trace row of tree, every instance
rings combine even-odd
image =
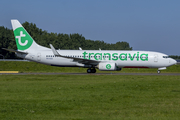
[[[120,42],[120,41],[115,44],[113,44],[105,43],[104,41],[96,40],[88,40],[84,37],[81,35],[77,33],[68,35],[69,34],[65,34],[59,33],[60,34],[54,33],[48,33],[47,31],[43,31],[43,30],[36,27],[36,24],[26,22],[22,24],[24,27],[32,37],[37,43],[43,46],[49,47],[49,44],[53,44],[54,47],[58,49],[58,48],[63,49],[73,49],[71,50],[79,49],[79,47],[80,47],[85,50],[97,50],[100,48],[103,50],[132,50],[132,47],[130,47],[129,43],[125,42]],[[11,29],[6,28],[2,26],[0,26],[0,48],[17,49],[13,32],[13,30]],[[1,49],[0,50],[0,57],[1,59],[3,55],[6,59],[10,58],[11,59],[15,59],[17,58],[14,53],[8,52]]]
[[[180,60],[180,56],[175,55],[171,55],[168,57],[172,57],[171,58]]]

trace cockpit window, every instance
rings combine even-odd
[[[171,58],[168,56],[163,56],[163,58]]]

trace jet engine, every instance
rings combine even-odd
[[[117,63],[99,63],[98,67],[100,71],[118,71],[122,69],[120,68],[115,64]]]

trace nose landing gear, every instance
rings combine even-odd
[[[162,68],[158,68],[157,73],[160,74],[162,72],[159,70],[165,70],[167,68],[165,67],[160,67]]]
[[[90,67],[88,70],[87,68],[87,73],[96,73],[96,69],[94,68],[91,69]]]

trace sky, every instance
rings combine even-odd
[[[30,23],[35,23],[38,28],[45,30],[49,32],[69,34],[77,33],[81,34],[87,39],[95,40],[99,40],[103,41],[107,43],[115,43],[120,41],[124,41],[129,43],[133,50],[138,50],[155,51],[164,53],[170,55],[180,55],[180,0],[1,0],[0,5],[0,26],[3,26],[12,29],[10,19],[18,19],[22,24],[26,21]]]

